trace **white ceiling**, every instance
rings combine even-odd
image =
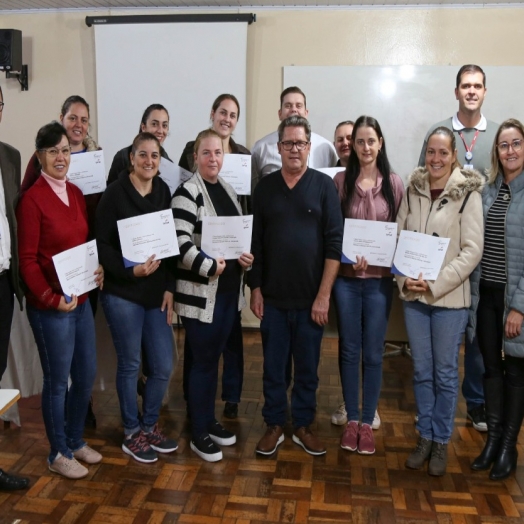
[[[317,6],[322,7],[326,6],[339,7],[357,7],[381,6],[398,7],[405,6],[412,7],[435,6],[478,6],[503,5],[510,6],[523,5],[522,0],[491,0],[484,2],[477,0],[461,0],[457,2],[450,0],[303,0],[0,0],[0,11],[56,10],[61,9],[73,10],[80,9],[147,8],[193,8],[198,7],[221,8],[276,7],[298,7],[305,6],[310,7]]]

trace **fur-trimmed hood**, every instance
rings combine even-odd
[[[481,173],[474,169],[466,169],[457,167],[453,171],[442,193],[447,195],[453,200],[460,200],[466,194],[473,191],[481,192],[486,181],[485,177],[481,175]],[[414,191],[429,195],[429,171],[424,167],[418,167],[410,176],[408,182],[408,187]]]

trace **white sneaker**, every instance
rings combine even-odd
[[[347,424],[347,413],[345,407],[345,403],[342,403],[333,413],[331,417],[331,422],[332,424],[341,426]]]
[[[381,420],[377,410],[376,409],[373,421],[371,426],[373,430],[377,430],[380,428],[381,424]]]
[[[86,444],[86,445],[79,449],[73,452],[74,458],[82,461],[88,464],[97,464],[101,462],[103,458],[101,454]]]
[[[79,479],[85,477],[88,473],[88,469],[82,465],[74,458],[70,459],[64,456],[60,453],[58,453],[55,459],[49,466],[49,470],[70,479]]]

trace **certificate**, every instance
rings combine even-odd
[[[225,154],[224,156],[223,165],[219,175],[221,177],[233,187],[237,195],[251,195],[251,155]]]
[[[193,173],[184,169],[170,161],[162,157],[160,162],[159,171],[159,175],[169,187],[172,196],[179,186],[179,185],[186,181],[193,176]]]
[[[77,296],[81,295],[97,287],[95,280],[95,272],[99,266],[98,255],[96,241],[91,241],[60,253],[52,257],[53,261],[62,290],[68,302],[73,294]]]
[[[202,226],[201,249],[208,257],[215,258],[221,257],[227,260],[232,259],[237,259],[244,253],[249,253],[251,250],[251,244],[253,215],[245,216],[219,217],[203,217],[202,222]]]
[[[333,179],[335,175],[340,172],[344,172],[345,168],[341,166],[337,167],[319,168],[313,168],[316,170],[328,175]]]
[[[154,254],[156,260],[178,255],[179,251],[175,226],[171,209],[168,209],[117,221],[117,224],[125,267],[131,267],[143,263]]]
[[[74,154],[70,158],[70,163],[67,175],[67,179],[81,190],[84,195],[103,192],[106,187],[106,176],[104,158],[104,154],[102,150]]]
[[[421,273],[424,280],[436,280],[442,266],[449,243],[450,239],[421,233],[403,230],[400,234],[392,268],[393,273],[417,279]]]
[[[343,255],[342,262],[355,264],[357,255],[366,259],[369,264],[374,266],[391,267],[396,247],[397,229],[397,223],[368,220],[350,219],[345,219],[342,251]]]

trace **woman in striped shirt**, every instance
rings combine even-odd
[[[483,206],[485,225],[485,244],[481,262],[472,277],[472,312],[476,312],[476,331],[485,366],[484,383],[488,436],[484,449],[471,465],[473,470],[488,470],[491,466],[490,479],[495,480],[505,479],[516,466],[517,458],[516,443],[524,415],[524,334],[521,329],[524,318],[524,230],[522,222],[524,215],[524,127],[518,120],[510,119],[501,124],[494,140],[489,183],[483,193]]]

